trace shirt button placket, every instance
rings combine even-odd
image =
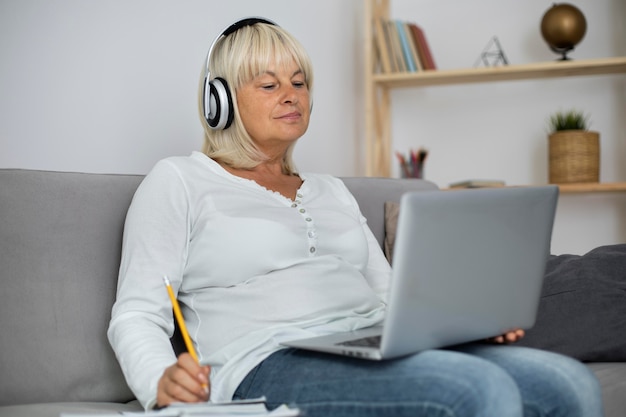
[[[299,213],[303,219],[306,223],[307,231],[306,229],[308,244],[309,256],[314,256],[317,251],[317,233],[313,219],[308,213],[306,209],[302,205],[302,194],[299,193],[296,195],[296,199],[291,205],[292,208],[297,208]]]

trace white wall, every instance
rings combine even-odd
[[[198,79],[209,44],[222,28],[242,16],[259,15],[271,18],[296,35],[308,50],[316,67],[315,103],[311,127],[296,149],[296,157],[302,171],[320,171],[342,176],[363,174],[363,4],[361,0],[318,0],[297,5],[288,0],[243,0],[227,1],[191,0],[114,0],[100,1],[78,0],[0,0],[0,167],[10,167],[95,172],[144,173],[162,156],[186,154],[202,145],[196,105]],[[602,181],[626,181],[626,135],[624,118],[626,107],[626,81],[623,75],[404,90],[393,92],[394,150],[404,151],[423,145],[431,150],[425,176],[441,185],[464,178],[501,178],[511,184],[544,183],[547,177],[545,123],[551,111],[578,106],[592,115],[592,127],[602,134]],[[424,27],[440,69],[471,67],[493,34],[497,35],[512,64],[555,59],[539,35],[539,21],[552,2],[541,0],[446,0],[392,0],[392,16],[412,20]],[[555,229],[552,251],[580,253],[599,245],[626,241],[626,193],[571,195],[561,197]],[[626,55],[624,20],[626,4],[623,0],[571,0],[587,15],[588,33],[572,56],[576,59]]]
[[[145,173],[160,158],[174,154],[186,154],[201,147],[202,134],[197,111],[197,90],[200,74],[209,45],[227,25],[244,16],[257,15],[269,17],[296,35],[307,49],[316,65],[315,105],[311,128],[297,149],[301,170],[316,170],[341,175],[353,174],[356,170],[354,152],[357,137],[354,110],[355,91],[361,88],[354,75],[354,68],[360,68],[351,55],[359,44],[356,24],[360,24],[360,1],[317,0],[310,8],[297,7],[289,0],[256,1],[158,0],[54,0],[0,0],[0,166],[95,172]]]

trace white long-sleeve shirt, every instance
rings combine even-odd
[[[165,369],[176,361],[169,339],[173,333],[172,308],[162,278],[167,275],[178,296],[189,332],[202,363],[211,365],[211,401],[228,401],[246,374],[270,354],[281,348],[280,341],[370,326],[382,320],[390,268],[375,238],[367,226],[354,198],[339,179],[327,175],[301,174],[303,183],[293,201],[254,182],[233,175],[202,153],[194,152],[190,157],[173,157],[160,161],[146,177],[135,194],[126,219],[117,297],[113,310],[108,335],[130,387],[145,408],[155,405],[158,380]]]

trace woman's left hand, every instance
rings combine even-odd
[[[487,341],[494,343],[500,344],[513,343],[523,338],[525,334],[524,330],[520,329],[517,329],[506,333],[502,335],[487,339]]]

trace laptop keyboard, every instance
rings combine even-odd
[[[381,339],[381,335],[376,335],[378,336],[373,336],[356,339],[343,342],[337,344],[337,345],[346,346],[371,347],[375,348],[380,346]]]

